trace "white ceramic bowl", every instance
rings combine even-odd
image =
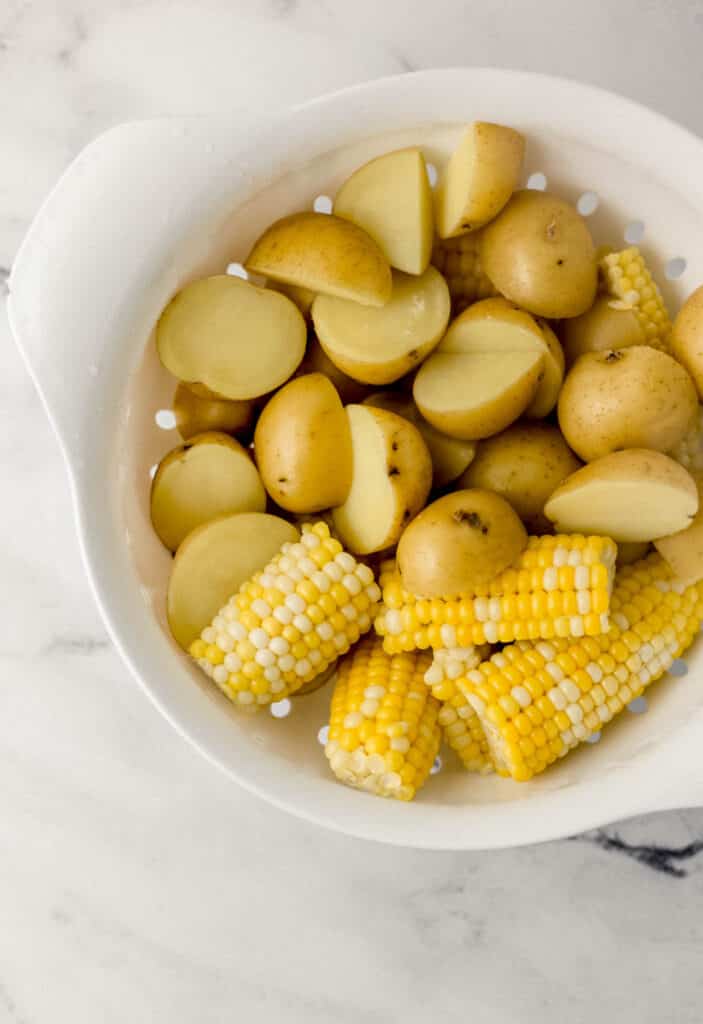
[[[674,303],[703,280],[703,143],[666,119],[619,97],[569,81],[487,68],[428,71],[376,81],[317,100],[271,121],[245,124],[224,118],[145,121],[115,128],[91,143],[70,166],[38,214],[18,255],[11,277],[9,307],[14,333],[60,440],[69,470],[85,562],[109,633],[139,683],[173,725],[211,760],[252,791],[299,816],[350,834],[408,846],[450,849],[503,847],[562,836],[635,813],[703,803],[703,675],[700,650],[692,652],[688,674],[653,686],[646,715],[623,714],[595,746],[585,746],[530,784],[475,777],[449,767],[433,777],[413,804],[374,799],[333,781],[316,734],[327,718],[328,690],[295,701],[287,720],[242,716],[191,666],[169,637],[164,615],[164,595],[170,559],[149,527],[149,469],[178,438],[155,424],[155,412],[168,408],[174,384],[159,366],[149,334],[166,301],[186,280],[217,271],[245,257],[252,241],[267,223],[333,192],[347,173],[372,155],[409,143],[421,144],[429,161],[442,163],[463,124],[477,118],[509,123],[529,137],[525,175],[542,171],[554,189],[575,200],[586,191],[596,192],[600,204],[590,220],[597,241],[622,239],[626,224],[644,222],[644,244],[661,273],[670,258],[685,257],[688,268],[669,290]]]

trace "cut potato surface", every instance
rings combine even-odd
[[[355,379],[370,384],[386,384],[397,380],[417,366],[439,341],[445,330],[450,316],[450,297],[445,280],[435,268],[431,266],[419,277],[394,271],[392,295],[387,304],[377,309],[335,297],[320,295],[315,299],[312,309],[313,323],[320,343],[330,359],[345,373]]]
[[[699,509],[689,526],[680,532],[655,540],[655,546],[678,578],[690,582],[703,578],[703,508],[700,503],[703,498],[703,473],[694,473],[693,478],[699,494]]]
[[[177,643],[186,650],[240,586],[268,563],[286,542],[295,543],[300,535],[294,526],[283,519],[262,512],[227,516],[210,522],[194,530],[181,544],[174,560],[168,587],[167,612],[170,629]]]
[[[389,264],[379,246],[365,231],[348,221],[333,215],[307,211],[285,217],[271,225],[256,242],[246,262],[247,269],[281,283],[293,285],[318,293],[333,295],[366,305],[383,306],[391,295],[391,273]]]
[[[176,421],[176,426],[183,440],[188,440],[197,434],[214,431],[235,434],[244,433],[249,428],[254,416],[254,407],[251,401],[233,401],[215,398],[201,397],[181,381],[176,388],[172,405]]]
[[[525,145],[524,137],[511,128],[487,122],[474,122],[464,133],[457,148],[451,156],[445,173],[438,187],[436,197],[436,215],[438,235],[444,239],[477,229],[496,216],[508,201],[518,183]]]
[[[565,369],[565,359],[559,340],[549,325],[542,320],[539,324],[546,346],[542,375],[534,398],[526,410],[525,415],[530,418],[536,419],[545,417],[555,408],[563,382]]]
[[[367,406],[353,405],[346,408],[351,431],[353,458],[352,484],[346,502],[333,511],[334,528],[343,544],[354,554],[368,554],[385,549],[396,543],[404,527],[423,507],[431,488],[432,468],[430,455],[419,431],[408,421],[388,411]]]
[[[640,449],[631,449],[610,454],[589,464],[570,476],[554,493],[546,504],[545,513],[559,532],[607,535],[617,542],[636,542],[656,540],[687,528],[698,511],[698,493],[694,480],[680,465],[659,452]]]
[[[285,382],[297,368],[305,353],[306,329],[302,315],[290,300],[276,292],[261,288],[232,275],[220,275],[189,283],[170,301],[157,323],[156,340],[159,356],[164,366],[179,379],[186,382],[199,382],[216,395],[227,399],[248,400],[265,394]]]
[[[351,221],[365,231],[377,242],[391,266],[411,274],[423,274],[429,263],[432,249],[434,228],[432,195],[423,155],[419,149],[409,148],[385,154],[372,160],[353,173],[338,190],[334,203],[334,213],[341,218]]]

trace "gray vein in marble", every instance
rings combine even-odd
[[[691,872],[680,864],[694,859],[703,852],[703,839],[696,839],[682,846],[674,847],[655,844],[636,844],[628,843],[615,832],[601,829],[596,831],[573,837],[571,839],[592,843],[606,852],[624,855],[657,872],[679,879],[688,877]]]
[[[9,292],[9,286],[10,268],[0,266],[0,297],[5,297]]]
[[[0,980],[0,1013],[8,1015],[3,1017],[2,1020],[7,1020],[8,1024],[29,1024],[29,1018],[20,1012],[14,1000],[10,995],[5,985]]]
[[[108,638],[83,635],[64,634],[56,636],[42,648],[41,653],[44,657],[56,654],[62,654],[82,656],[90,655],[96,652],[109,650],[112,646]]]

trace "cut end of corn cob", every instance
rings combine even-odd
[[[668,453],[671,458],[678,462],[689,471],[700,472],[703,468],[703,406],[699,406],[697,418],[689,431],[675,449]]]
[[[610,595],[613,581],[617,548],[611,538],[558,535],[531,538],[515,565],[472,594],[452,600],[418,598],[406,591],[394,562],[384,562],[381,567],[380,581],[383,594],[383,604],[375,623],[377,633],[384,638],[384,649],[389,653],[430,648],[465,647],[487,643],[507,643],[517,640],[574,636],[593,636],[607,630]]]
[[[430,688],[432,694],[441,704],[438,719],[446,743],[457,754],[465,768],[469,771],[487,774],[494,770],[492,758],[484,730],[476,713],[457,685],[457,680],[476,667],[490,655],[490,647],[483,645],[479,647],[445,649],[436,651],[432,664],[425,674],[425,682]]]
[[[299,543],[285,544],[269,564],[240,587],[191,646],[190,653],[205,672],[235,704],[252,710],[279,700],[312,682],[369,629],[381,594],[371,570],[344,550],[324,522],[304,525]]]
[[[611,602],[611,625],[608,633],[601,636],[515,643],[468,672],[455,683],[479,717],[497,772],[525,782],[597,732],[668,669],[674,660],[689,646],[703,621],[703,584],[685,585],[676,581],[660,555],[654,554],[619,571]]]
[[[407,801],[413,798],[428,776],[439,747],[440,731],[438,720],[439,704],[429,693],[423,678],[430,664],[430,655],[417,652],[389,656],[384,652],[380,639],[367,636],[340,662],[332,700],[328,739],[325,752],[333,772],[345,784],[378,795]]]
[[[499,294],[481,268],[479,253],[480,231],[444,240],[436,240],[431,263],[445,276],[449,289],[454,315],[458,314],[474,301]]]
[[[661,293],[639,249],[635,245],[617,252],[609,252],[602,257],[599,264],[606,293],[633,309],[644,331],[647,345],[669,352],[668,338],[671,328],[671,322]]]

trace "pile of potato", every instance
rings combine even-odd
[[[353,173],[336,194],[333,213],[297,212],[271,225],[252,247],[245,268],[265,285],[223,274],[188,284],[172,298],[157,324],[156,341],[161,362],[179,381],[172,406],[184,444],[164,457],[152,482],[151,511],[156,534],[176,554],[169,592],[169,618],[175,638],[186,647],[235,589],[293,535],[298,519],[323,514],[346,549],[368,557],[396,548],[407,588],[424,596],[454,596],[507,567],[525,545],[527,532],[603,533],[624,544],[623,557],[635,557],[653,540],[678,573],[703,576],[703,526],[698,514],[699,482],[669,455],[697,428],[703,383],[703,289],[685,303],[669,336],[651,347],[634,309],[604,293],[593,240],[586,222],[569,202],[544,191],[518,190],[525,139],[509,127],[477,122],[466,129],[433,194],[422,152],[414,147],[381,155]],[[477,244],[458,249],[452,273],[462,275],[462,251],[495,295],[471,303],[454,319],[448,279],[430,262],[436,242],[471,236]]]

